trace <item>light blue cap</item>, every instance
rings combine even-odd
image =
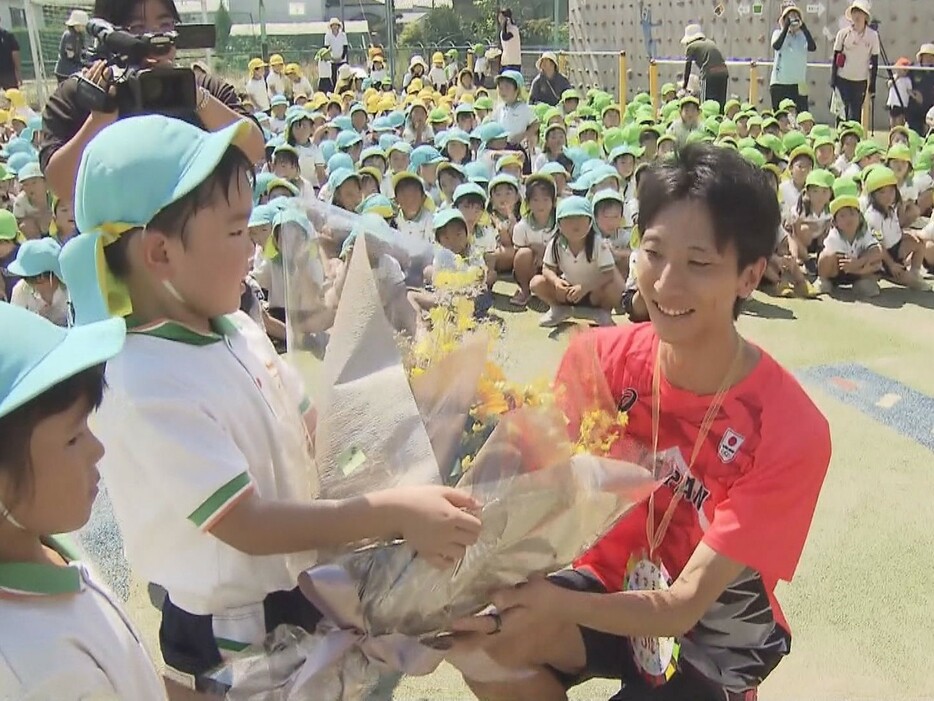
[[[487,122],[478,127],[477,131],[482,144],[485,145],[494,140],[503,139],[508,138],[508,133],[504,127],[498,122]]]
[[[37,115],[30,118],[27,122],[27,127],[35,132],[42,131],[43,123],[41,115]]]
[[[593,219],[593,208],[591,203],[587,198],[579,196],[572,195],[561,200],[557,207],[556,218],[559,221],[568,217],[583,216]]]
[[[353,170],[354,164],[352,159],[347,153],[335,153],[327,162],[326,169],[329,174],[334,172],[339,169],[344,168]]]
[[[18,169],[17,174],[18,182],[21,183],[31,179],[45,178],[41,170],[39,163],[36,161],[31,161]]]
[[[331,125],[342,131],[353,131],[354,129],[350,115],[339,115],[332,120]]]
[[[35,154],[35,149],[29,140],[21,136],[12,138],[0,151],[0,152],[6,159],[17,153],[22,153]]]
[[[158,212],[191,192],[212,174],[228,148],[249,131],[250,123],[242,119],[218,131],[209,132],[180,120],[158,115],[145,115],[122,119],[105,128],[90,141],[83,152],[76,177],[75,198],[75,220],[79,231],[90,232],[106,224],[120,224],[123,229],[146,226]],[[128,188],[125,184],[134,182],[145,183],[145,187]]]
[[[443,156],[438,150],[431,146],[426,145],[422,145],[414,148],[410,156],[411,168],[417,172],[417,169],[423,165],[437,164],[445,160]]]
[[[502,80],[511,80],[521,91],[525,86],[525,79],[519,71],[511,70],[506,70],[496,76],[496,81],[497,83]]]
[[[388,158],[388,153],[393,145],[401,141],[401,137],[392,133],[384,133],[379,138],[379,148],[384,151]]]
[[[333,193],[350,179],[356,179],[359,183],[359,175],[351,169],[347,168],[339,168],[332,172],[328,180],[328,186],[331,192]]]
[[[465,166],[465,172],[470,179],[475,182],[480,181],[488,183],[492,176],[492,172],[489,166],[483,161],[472,161]]]
[[[470,196],[475,196],[481,198],[485,204],[487,201],[487,194],[485,188],[474,182],[468,182],[460,185],[454,190],[452,200],[455,204],[462,198]]]
[[[0,327],[5,331],[0,336],[0,417],[7,415],[63,381],[85,370],[103,363],[117,355],[123,347],[125,336],[125,322],[121,319],[110,319],[88,326],[65,329],[55,325],[37,314],[4,302],[0,304]]]
[[[281,143],[274,148],[273,153],[274,157],[277,154],[286,152],[293,154],[298,158],[298,150],[293,146],[287,143]]]
[[[362,113],[368,116],[366,110],[365,106],[358,102],[352,105],[349,112],[351,116],[356,113]]]
[[[256,174],[254,182],[253,193],[254,204],[258,202],[261,196],[266,193],[266,189],[269,183],[277,177],[272,172],[261,172]]]
[[[365,198],[358,209],[358,213],[362,214],[373,213],[377,213],[384,217],[386,213],[392,213],[394,209],[391,200],[381,193],[373,193]]]
[[[253,115],[257,122],[261,125],[268,124],[270,120],[270,116],[265,112],[257,112]]]
[[[395,111],[390,113],[387,117],[388,122],[394,129],[402,127],[405,123],[405,114],[400,111]]]
[[[618,202],[622,207],[625,203],[622,194],[613,189],[604,189],[593,195],[592,202],[594,209],[599,202],[610,201]]]
[[[399,140],[390,145],[390,148],[387,149],[387,155],[396,152],[400,152],[405,154],[411,156],[413,150],[411,145],[407,142],[402,140]]]
[[[469,146],[470,144],[470,135],[465,131],[459,128],[452,128],[444,132],[447,136],[447,143],[454,142],[460,143]]]
[[[326,163],[337,151],[336,143],[332,140],[327,139],[320,142],[319,149],[324,160]]]
[[[283,95],[276,95],[271,98],[270,103],[270,107],[280,106],[281,105],[288,106],[288,99]]]
[[[311,117],[309,113],[299,106],[298,109],[289,113],[286,120],[286,129],[290,131],[294,124],[304,120],[311,122]]]
[[[19,247],[15,260],[8,266],[8,270],[11,274],[21,277],[31,277],[51,272],[61,280],[61,271],[59,261],[59,256],[61,252],[61,246],[53,238],[46,237],[41,239],[24,241]]]
[[[518,192],[520,190],[519,183],[516,178],[508,174],[501,173],[493,177],[489,182],[489,191],[492,191],[497,185],[506,184],[513,186]]]
[[[268,204],[264,205],[258,205],[254,207],[251,213],[248,225],[250,227],[257,227],[265,225],[272,225],[274,219],[279,210],[277,207]]]
[[[460,103],[455,109],[454,113],[455,117],[462,115],[475,115],[476,113],[475,109],[473,105],[469,103]]]
[[[353,130],[346,130],[339,133],[336,140],[336,145],[338,150],[345,150],[349,149],[355,145],[362,142],[362,138],[359,133]]]
[[[437,211],[433,217],[433,229],[436,231],[440,229],[453,221],[459,221],[465,224],[466,228],[466,222],[462,213],[457,208],[448,207]]]
[[[544,174],[553,176],[556,175],[563,175],[567,178],[569,175],[565,167],[560,162],[552,161],[545,164],[538,172]]]

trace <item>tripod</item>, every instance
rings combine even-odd
[[[875,31],[879,37],[880,55],[880,59],[886,67],[888,77],[895,89],[896,96],[900,107],[907,113],[907,106],[903,101],[901,93],[897,87],[897,79],[890,67],[892,65],[889,60],[884,44],[882,41],[880,32],[881,20],[874,19],[869,23],[869,27]],[[874,92],[871,107],[871,122],[874,124],[872,117],[874,114]],[[874,127],[871,132],[874,136]]]

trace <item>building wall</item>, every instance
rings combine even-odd
[[[649,57],[660,59],[677,58],[679,65],[660,65],[660,83],[678,81],[683,69],[683,49],[680,43],[686,23],[700,23],[706,34],[715,40],[728,58],[770,60],[773,54],[770,43],[784,0],[569,0],[569,26],[570,44],[569,71],[572,82],[584,86],[598,85],[615,93],[618,85],[618,51],[626,50],[629,70],[629,94],[648,89]],[[891,63],[903,56],[913,58],[921,43],[931,40],[934,0],[874,0],[873,15],[881,21],[880,36]],[[798,5],[818,46],[811,61],[827,63],[831,60],[833,37],[845,21],[843,16],[849,0],[799,0]],[[829,120],[830,72],[829,67],[809,69],[809,93],[812,111],[819,120]],[[749,94],[749,72],[747,68],[731,67],[731,93],[745,101]],[[880,70],[875,110],[875,124],[885,124],[886,74]],[[771,67],[763,66],[758,69],[760,109],[770,107],[768,90]],[[589,51],[614,53],[606,56],[588,55]]]

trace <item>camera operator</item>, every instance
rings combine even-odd
[[[770,83],[770,92],[773,110],[778,110],[782,100],[787,99],[793,100],[799,113],[809,110],[808,99],[806,94],[808,53],[816,51],[817,45],[803,20],[800,9],[792,4],[783,9],[779,21],[780,29],[773,31],[772,44],[775,54]]]
[[[40,162],[51,190],[60,198],[70,200],[74,195],[75,178],[82,153],[90,140],[105,127],[121,117],[116,110],[111,112],[88,111],[78,103],[78,76],[72,76],[61,83],[46,105],[43,114],[43,130],[40,151]],[[173,0],[95,0],[94,16],[137,35],[153,32],[172,32],[180,21]],[[195,109],[190,113],[178,115],[181,119],[210,131],[217,131],[241,118],[250,116],[240,102],[233,87],[224,81],[208,74],[195,73]],[[84,77],[114,95],[111,70],[101,60],[81,71]],[[248,140],[244,142],[244,149],[253,163],[262,160],[264,153],[263,135],[258,126],[254,126]],[[166,54],[148,59],[149,66],[174,66],[176,49],[172,47]]]

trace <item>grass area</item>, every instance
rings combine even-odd
[[[770,677],[759,695],[767,701],[784,699],[895,701],[931,697],[931,684],[925,670],[934,644],[934,603],[927,586],[934,567],[934,529],[929,525],[934,514],[928,497],[934,490],[934,457],[928,449],[808,384],[804,385],[831,422],[834,446],[833,460],[795,582],[779,586],[778,595],[794,633],[793,652]],[[858,363],[934,397],[934,372],[930,371],[934,334],[934,293],[914,293],[886,287],[881,297],[869,303],[827,298],[815,301],[775,299],[757,295],[739,321],[740,331],[793,370],[833,363]],[[553,331],[538,328],[536,313],[512,311],[503,303],[513,291],[508,285],[498,285],[497,312],[505,322],[504,365],[513,376],[524,379],[553,374],[572,329]],[[444,666],[431,676],[404,680],[394,698],[454,701],[471,698],[455,670]],[[139,582],[130,582],[130,609],[155,651],[157,619]],[[599,680],[575,690],[573,699],[609,699],[616,686]],[[915,419],[934,428],[934,416],[921,414]],[[788,440],[794,440],[796,426],[788,426]]]

